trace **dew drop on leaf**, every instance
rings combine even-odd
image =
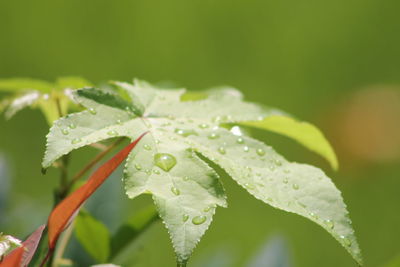
[[[344,241],[342,242],[347,246],[351,246],[351,240],[346,237],[342,235],[341,237],[340,235],[340,239]]]
[[[265,151],[263,149],[259,148],[256,150],[256,153],[260,156],[264,156],[265,155]]]
[[[299,189],[299,185],[297,184],[293,184],[292,187],[294,190],[298,190]]]
[[[211,209],[211,207],[209,206],[207,207],[206,207],[202,210],[205,212],[209,212]]]
[[[185,214],[182,216],[182,221],[185,222],[189,219],[189,215]]]
[[[192,223],[196,225],[198,225],[202,224],[206,221],[207,217],[202,215],[198,216],[197,216],[192,219]]]
[[[333,229],[334,228],[334,224],[333,221],[332,221],[328,219],[329,220],[325,220],[324,223],[329,229]]]
[[[69,134],[69,131],[67,129],[63,129],[61,130],[62,134],[67,135]]]
[[[199,128],[204,129],[208,128],[210,126],[208,124],[204,123],[203,123],[199,125]]]
[[[188,178],[190,177],[187,176],[183,177],[184,182],[185,181],[188,181],[190,179]]]
[[[215,133],[212,133],[208,135],[208,139],[213,139],[211,140],[215,139],[218,139],[219,137],[219,135]]]
[[[106,133],[110,136],[116,136],[118,134],[115,130],[111,130]]]
[[[117,124],[122,125],[122,122],[119,118],[117,121]]]
[[[92,115],[96,115],[97,113],[97,111],[93,108],[89,108],[89,111]]]
[[[240,138],[236,138],[238,139],[236,140],[238,144],[243,144],[244,143],[244,139],[242,137],[238,137]]]
[[[191,129],[187,130],[189,129],[184,129],[176,128],[175,130],[175,134],[176,132],[177,134],[182,136],[185,137],[192,135],[198,135],[197,132]]]
[[[171,187],[171,192],[175,195],[177,196],[180,195],[180,190],[179,189],[175,187]]]
[[[72,124],[69,124],[69,128],[74,129],[76,128],[76,125],[74,123],[70,123]]]
[[[142,170],[142,166],[139,164],[135,164],[136,171],[137,170],[139,171]]]
[[[151,172],[151,170],[150,169],[146,169],[145,172],[146,174],[150,174]]]
[[[314,214],[316,213],[311,212],[309,213],[310,217],[314,218],[315,220],[319,219],[318,215]]]
[[[81,142],[82,140],[79,138],[74,138],[71,142],[71,144],[77,144]]]
[[[284,184],[287,184],[288,182],[288,178],[284,178],[283,181]]]
[[[169,171],[175,166],[177,162],[175,157],[173,155],[166,153],[158,153],[154,155],[155,166],[156,165],[165,171]]]
[[[249,147],[248,146],[244,146],[243,151],[245,152],[249,152]]]
[[[151,146],[147,144],[146,143],[143,147],[144,149],[149,151],[152,150]]]
[[[218,150],[219,153],[222,154],[226,154],[226,151],[224,147],[219,147]]]

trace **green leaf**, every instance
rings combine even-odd
[[[99,221],[93,217],[87,212],[81,211],[77,217],[75,225],[75,233],[76,237],[81,244],[85,249],[96,261],[100,263],[104,263],[107,261],[110,254],[110,235],[109,231],[104,224]]]
[[[91,86],[91,82],[79,77],[60,77],[55,83],[51,83],[39,80],[19,78],[15,79],[0,79],[0,91],[9,91],[13,93],[4,101],[0,102],[0,112],[6,110],[5,115],[8,119],[24,108],[29,107],[39,108],[50,125],[63,114],[66,114],[71,106],[74,106],[70,97],[72,88],[74,89]],[[20,91],[24,91],[21,95]]]
[[[339,191],[325,173],[319,169],[309,165],[289,162],[267,145],[248,137],[242,136],[236,136],[227,130],[221,128],[213,130],[203,130],[200,135],[190,137],[194,148],[205,156],[219,165],[235,180],[251,194],[260,200],[276,208],[303,216],[323,227],[328,232],[361,264],[361,255],[344,202]],[[209,136],[219,136],[210,140]]]
[[[64,89],[68,88],[73,89],[77,89],[87,87],[92,87],[93,85],[91,82],[83,78],[79,77],[70,76],[68,77],[59,77],[56,81],[55,85],[60,89]]]
[[[50,92],[54,87],[52,84],[45,81],[32,79],[28,78],[11,78],[7,79],[0,79],[0,91],[8,91],[13,92],[11,91],[30,90],[37,90],[41,92],[46,93]]]
[[[338,162],[334,151],[329,143],[320,130],[310,123],[298,121],[294,119],[287,116],[277,115],[267,117],[262,120],[255,121],[241,122],[240,124],[242,125],[254,127],[274,132],[291,138],[297,141],[301,144],[325,158],[331,164],[332,168],[336,170],[338,167]]]
[[[145,132],[149,132],[128,156],[124,171],[124,179],[126,194],[131,198],[144,194],[151,194],[156,205],[158,212],[169,232],[177,257],[178,263],[183,266],[189,258],[194,248],[210,224],[217,205],[226,207],[226,197],[218,175],[198,153],[220,166],[234,179],[254,196],[276,208],[301,215],[319,224],[335,237],[353,256],[357,261],[362,262],[360,254],[341,195],[328,177],[320,169],[307,165],[289,162],[265,144],[245,136],[239,137],[221,126],[227,124],[248,123],[279,115],[286,116],[283,112],[275,109],[266,109],[257,105],[243,101],[241,93],[233,88],[221,88],[208,91],[206,99],[183,101],[185,89],[162,90],[140,81],[136,81],[132,84],[113,82],[116,86],[125,91],[133,99],[130,103],[115,95],[97,89],[83,89],[74,93],[76,100],[88,110],[72,114],[57,121],[51,129],[47,137],[47,147],[42,167],[49,167],[55,160],[75,149],[112,137],[125,136],[133,140]],[[281,132],[304,142],[303,129],[287,124]]]
[[[8,106],[5,112],[5,116],[8,120],[9,119],[13,116],[19,111],[26,107],[36,104],[40,97],[40,93],[37,91],[30,91],[18,97],[13,99],[13,100]]]

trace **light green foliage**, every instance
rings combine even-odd
[[[13,116],[19,111],[27,107],[39,108],[43,113],[47,121],[50,125],[62,115],[67,114],[68,110],[73,104],[71,97],[71,90],[84,87],[91,86],[91,83],[79,77],[62,77],[57,79],[55,83],[50,83],[45,81],[39,80],[19,78],[11,79],[0,79],[0,90],[10,94],[7,98],[0,103],[0,112],[5,111],[5,115],[7,119],[11,118]]]
[[[290,137],[307,147],[311,150],[319,154],[327,159],[331,165],[333,169],[337,170],[338,166],[338,162],[335,154],[333,150],[328,142],[320,130],[313,125],[309,123],[305,122],[300,122],[290,117],[286,116],[277,115],[275,116],[270,116],[258,121],[245,122],[241,124],[243,125],[250,126],[267,130]]]
[[[21,246],[21,241],[16,238],[9,235],[3,235],[1,232],[0,235],[0,258],[10,251],[11,250],[17,247]]]
[[[42,167],[47,168],[57,159],[73,150],[111,137],[124,136],[134,140],[143,133],[148,133],[128,156],[124,171],[125,190],[129,197],[133,198],[141,194],[152,194],[158,211],[170,234],[179,264],[184,265],[201,237],[209,226],[217,206],[226,206],[225,194],[218,175],[203,159],[203,156],[222,167],[230,176],[255,197],[276,208],[301,215],[320,225],[335,237],[360,264],[361,255],[340,193],[328,177],[319,169],[308,165],[288,162],[271,148],[263,143],[246,136],[238,136],[226,129],[226,125],[261,123],[254,126],[275,131],[296,139],[331,160],[324,151],[329,151],[330,147],[318,130],[308,124],[305,128],[297,121],[283,122],[281,127],[272,127],[278,123],[268,124],[267,118],[288,117],[283,112],[273,109],[268,109],[243,101],[239,91],[228,88],[216,89],[206,92],[206,98],[186,94],[186,101],[180,101],[186,91],[182,89],[168,90],[158,89],[144,82],[135,81],[134,85],[126,83],[114,83],[121,89],[125,90],[132,100],[130,101],[116,93],[92,89],[77,90],[75,97],[87,110],[64,117],[55,123],[47,137],[47,147]],[[318,137],[313,144],[307,141],[308,134]]]
[[[105,225],[93,217],[87,212],[81,211],[77,217],[75,224],[75,235],[78,240],[89,254],[99,263],[104,263],[107,261],[110,254],[110,234],[108,230]]]

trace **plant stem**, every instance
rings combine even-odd
[[[75,220],[74,220],[67,229],[62,236],[57,249],[54,255],[54,257],[52,262],[51,267],[56,267],[58,266],[59,262],[62,258],[69,241],[72,235],[75,222]]]
[[[66,187],[67,193],[68,193],[72,186],[81,178],[102,159],[112,150],[121,143],[124,139],[125,138],[120,138],[112,144],[108,146],[105,150],[101,152],[91,161],[76,174],[75,174]]]

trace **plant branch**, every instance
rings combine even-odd
[[[81,178],[92,168],[110,152],[124,140],[124,138],[120,138],[112,144],[108,146],[105,150],[101,152],[90,162],[84,167],[75,175],[73,177],[65,188],[66,193],[68,193],[74,184]]]

